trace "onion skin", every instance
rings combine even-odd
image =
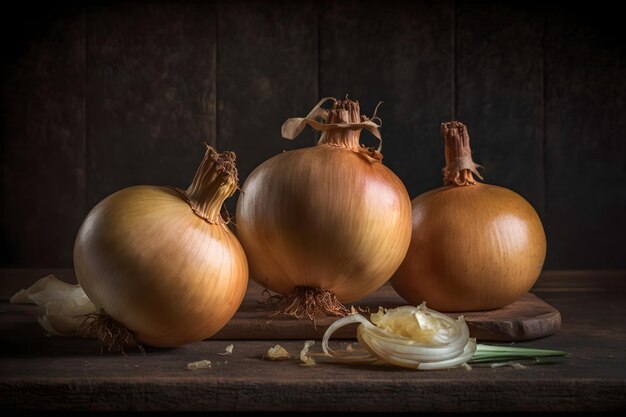
[[[532,207],[520,196],[506,188],[485,184],[476,184],[470,187],[444,187],[422,194],[413,200],[413,231],[410,247],[405,259],[392,280],[393,288],[408,302],[414,306],[425,300],[431,308],[442,311],[468,311],[494,309],[510,304],[530,289],[537,279],[541,271],[546,251],[546,241],[541,221]],[[482,227],[469,227],[470,222]]]
[[[342,303],[354,301],[374,291],[387,282],[404,257],[410,240],[411,226],[411,211],[409,195],[397,176],[358,144],[360,129],[325,132],[318,146],[281,153],[266,161],[256,168],[246,181],[238,201],[236,221],[238,236],[246,251],[250,265],[252,278],[270,290],[283,294],[291,293],[297,285],[332,291]],[[358,120],[358,102],[355,110],[352,106],[353,119],[345,123]],[[346,100],[346,105],[354,106],[356,102]]]
[[[223,221],[209,222],[195,214],[181,192],[168,187],[146,186],[134,186],[118,191],[103,200],[90,212],[80,228],[74,247],[74,267],[80,284],[93,303],[134,333],[135,339],[140,343],[160,347],[172,347],[207,338],[215,333],[227,323],[241,304],[247,287],[248,269],[244,251],[236,238]],[[221,207],[223,197],[214,203]]]
[[[414,306],[424,301],[435,310],[454,312],[485,310],[499,308],[513,302],[530,289],[539,277],[546,254],[546,239],[541,221],[535,210],[524,198],[512,191],[498,186],[471,182],[466,185],[452,184],[425,193],[412,200],[413,228],[410,246],[405,259],[391,281],[397,293]],[[473,180],[466,170],[461,177],[466,176]]]
[[[404,257],[410,238],[410,206],[408,194],[395,174],[378,162],[374,163],[349,150],[330,146],[319,146],[280,154],[263,163],[248,177],[237,207],[237,229],[239,238],[246,249],[251,267],[252,278],[273,291],[288,294],[296,285],[332,290],[341,302],[354,301],[379,288],[389,279]]]

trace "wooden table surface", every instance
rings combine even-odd
[[[284,411],[295,410],[382,411],[574,411],[626,409],[626,271],[601,272],[567,271],[548,271],[543,274],[533,292],[558,309],[562,316],[562,327],[556,335],[543,339],[515,344],[519,346],[565,350],[572,355],[561,363],[550,365],[531,365],[524,369],[505,367],[495,368],[476,366],[470,371],[459,369],[423,372],[384,366],[351,366],[333,363],[330,358],[316,356],[317,367],[305,367],[296,359],[279,362],[261,360],[263,353],[276,342],[297,356],[304,341],[236,340],[232,356],[220,356],[229,340],[204,341],[173,349],[148,349],[144,355],[133,350],[125,355],[101,351],[98,341],[78,338],[47,337],[36,321],[35,307],[8,304],[8,296],[20,288],[51,272],[69,281],[73,279],[71,270],[3,270],[0,282],[0,410],[197,411]],[[213,368],[190,371],[185,369],[187,363],[203,359],[212,360]],[[322,352],[319,341],[311,351]],[[337,346],[345,345],[349,341],[337,341]]]

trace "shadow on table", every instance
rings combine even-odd
[[[46,357],[58,357],[106,355],[120,356],[120,351],[109,351],[96,339],[77,336],[48,336],[43,328],[35,321],[22,321],[4,322],[0,323],[0,357],[25,357],[29,356]],[[169,352],[175,348],[159,348],[147,346],[142,346],[145,354]],[[123,354],[131,356],[144,353],[137,347],[128,347]]]

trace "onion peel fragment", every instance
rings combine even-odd
[[[232,344],[228,344],[230,345],[227,345],[224,352],[218,352],[218,355],[226,356],[227,355],[232,355],[234,347],[234,345]]]
[[[194,371],[200,369],[207,368],[211,368],[212,364],[210,360],[199,360],[201,361],[192,362],[187,364],[186,369]]]
[[[273,347],[269,348],[267,352],[263,357],[263,359],[278,360],[287,360],[291,358],[291,357],[286,349],[280,345],[279,346],[278,344]]]
[[[308,341],[305,341],[303,348],[300,353],[300,359],[303,363],[300,365],[307,366],[315,366],[316,364],[315,360],[310,356],[306,354],[308,353],[310,347],[315,344],[315,341],[311,340]]]
[[[38,280],[28,288],[20,290],[10,298],[10,304],[36,304],[44,310],[38,321],[48,334],[60,336],[72,336],[78,333],[79,328],[90,314],[96,313],[97,309],[84,292],[80,285],[73,285],[57,279],[54,275],[50,274]]]

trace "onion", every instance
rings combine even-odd
[[[110,348],[120,349],[124,343],[133,341],[159,347],[171,347],[206,338],[214,334],[228,322],[240,305],[247,287],[248,269],[244,251],[220,214],[223,203],[237,188],[237,171],[234,164],[235,156],[233,152],[219,153],[207,146],[206,154],[189,188],[185,191],[169,187],[149,186],[136,186],[127,188],[110,195],[93,208],[84,221],[78,233],[74,249],[74,264],[78,280],[87,295],[102,312],[90,326]]]
[[[423,303],[417,307],[405,306],[392,309],[384,309],[380,306],[378,312],[370,315],[371,322],[360,314],[355,313],[334,322],[326,331],[322,340],[322,348],[325,354],[334,358],[336,362],[352,364],[377,364],[384,363],[406,368],[421,370],[430,370],[443,369],[460,366],[471,369],[467,363],[495,363],[502,366],[503,361],[519,360],[531,360],[535,363],[550,363],[561,357],[569,355],[562,351],[477,344],[475,339],[470,337],[469,329],[462,315],[455,319],[429,308]],[[332,350],[329,346],[330,337],[340,328],[358,322],[357,339],[366,349],[366,353],[354,352],[351,348],[346,353]],[[552,358],[547,361],[543,358]]]
[[[287,120],[282,128],[282,136],[290,140],[298,135],[307,124],[323,132],[317,146],[282,153],[264,162],[253,171],[245,183],[238,202],[236,221],[237,232],[249,260],[252,278],[267,288],[283,295],[277,311],[299,318],[306,317],[313,319],[318,312],[343,315],[348,311],[340,304],[358,299],[376,290],[388,280],[404,258],[410,240],[411,226],[411,208],[407,191],[397,176],[381,163],[381,152],[358,144],[361,130],[366,129],[380,139],[376,118],[361,117],[358,101],[324,98],[307,117]],[[330,111],[320,107],[329,99],[334,104]]]
[[[322,345],[323,351],[339,362],[348,363],[372,363],[380,361],[394,365],[413,369],[426,370],[442,369],[462,365],[471,359],[476,349],[476,340],[469,337],[469,330],[462,316],[455,319],[428,308],[422,303],[419,307],[406,306],[390,309],[379,308],[378,312],[371,315],[372,323],[359,314],[354,314],[338,320],[329,327],[323,336]],[[337,329],[352,323],[361,323],[357,329],[357,338],[370,354],[345,354],[333,351],[328,345],[331,336]]]
[[[541,221],[532,206],[518,194],[505,188],[476,182],[472,174],[482,179],[472,159],[467,128],[460,122],[449,122],[442,125],[445,146],[446,166],[444,170],[445,186],[422,194],[413,200],[413,229],[410,247],[405,259],[391,281],[397,293],[414,306],[424,300],[433,308],[443,311],[467,311],[499,308],[513,302],[530,289],[540,274],[546,254],[546,240]]]

